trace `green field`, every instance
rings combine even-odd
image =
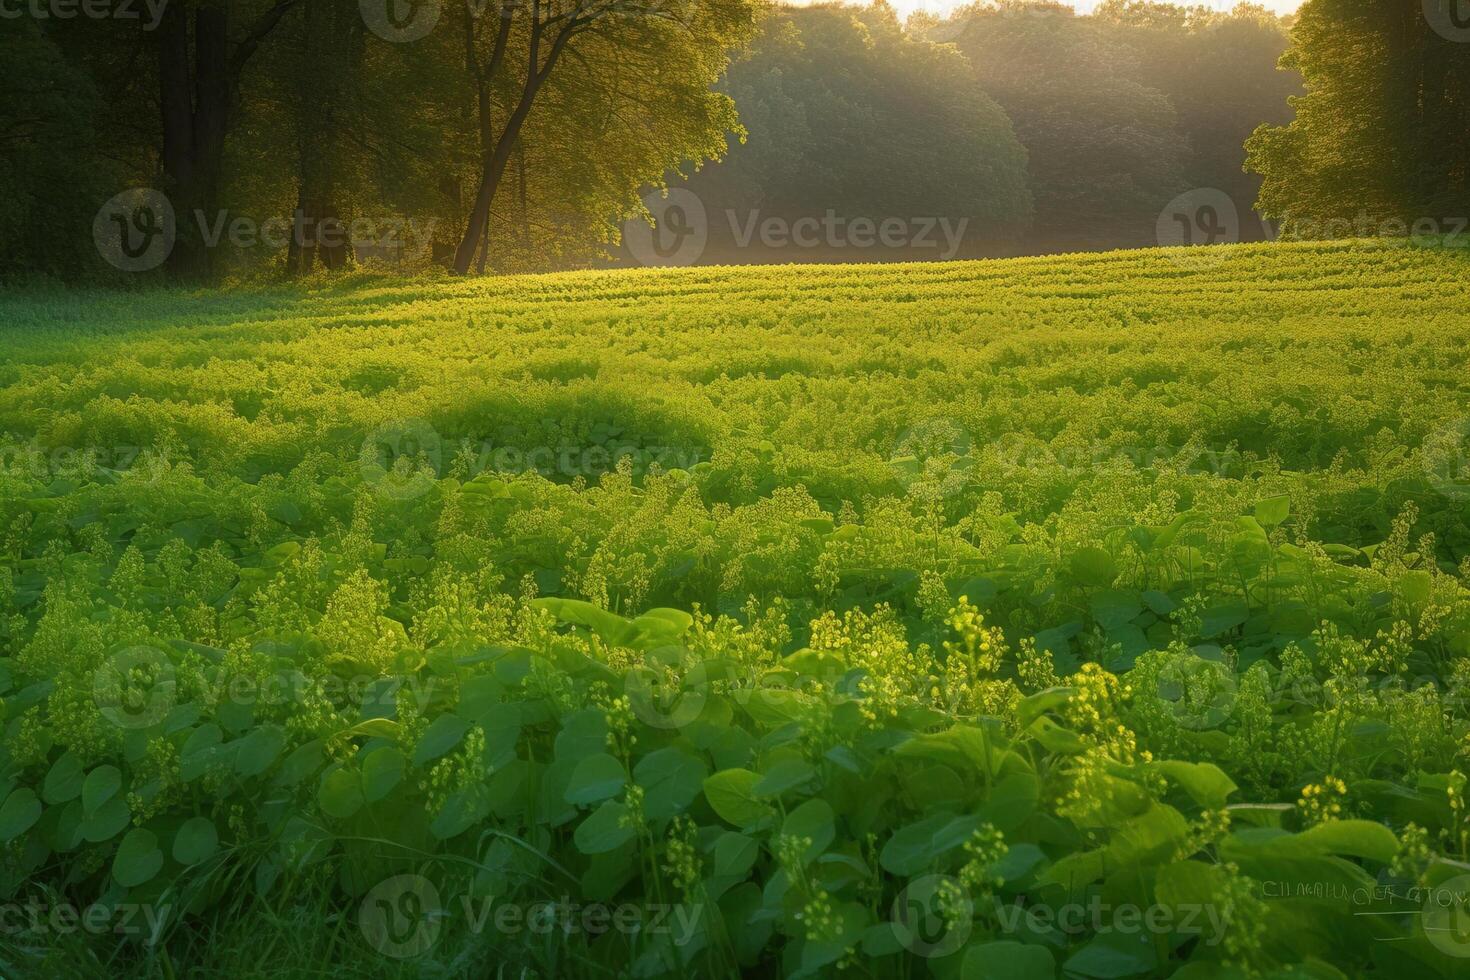
[[[1470,975],[1470,815],[1463,803],[1470,752],[1470,289],[1470,255],[1383,241],[1115,253],[954,264],[627,271],[431,282],[351,277],[268,291],[9,294],[0,303],[0,891],[98,909],[105,928],[31,942],[23,923],[0,923],[0,974],[91,976],[733,976],[1329,978]]]

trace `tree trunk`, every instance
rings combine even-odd
[[[455,256],[454,269],[460,275],[468,274],[481,238],[486,234],[491,208],[500,183],[505,174],[514,146],[529,113],[540,83],[534,79],[529,81],[520,103],[512,114],[483,164],[481,177],[466,231]]]
[[[358,61],[360,34],[356,29],[357,7],[338,0],[304,0],[305,17],[298,74],[299,105],[303,111],[298,120],[298,197],[287,261],[287,274],[294,277],[309,275],[318,262],[329,271],[345,267],[352,252],[344,224],[339,217],[336,149],[346,90]]]
[[[223,131],[224,119],[205,117],[221,108],[206,101],[206,93],[214,95],[213,78],[205,65],[204,52],[215,50],[228,16],[223,10],[197,11],[191,21],[190,10],[178,3],[167,6],[159,32],[160,100],[162,115],[163,143],[162,160],[167,188],[177,220],[177,242],[168,259],[168,271],[179,280],[207,279],[212,263],[199,225],[212,221],[211,209],[217,197],[218,155],[211,153],[210,141]],[[199,55],[200,69],[196,75],[190,42]]]
[[[234,96],[240,70],[256,48],[298,0],[278,0],[275,6],[254,26],[246,41],[231,51],[229,6],[224,3],[203,5],[193,8],[181,3],[166,4],[157,33],[164,177],[177,219],[177,243],[167,262],[170,273],[183,280],[207,279],[213,270],[213,257],[204,231],[220,225],[219,204],[225,141],[230,127]]]
[[[530,15],[530,51],[526,77],[518,102],[498,136],[493,131],[493,114],[490,97],[490,82],[500,67],[511,30],[513,7],[503,7],[494,50],[487,64],[481,69],[476,56],[473,18],[467,21],[466,44],[467,69],[477,83],[479,125],[483,155],[480,180],[466,230],[456,251],[453,268],[459,275],[468,275],[480,240],[487,236],[491,209],[499,186],[538,94],[573,36],[590,22],[574,16],[560,24],[551,36],[545,33],[549,21],[543,21],[541,0],[532,0]],[[550,37],[545,59],[541,58],[542,44]]]

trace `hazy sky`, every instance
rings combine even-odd
[[[903,15],[922,9],[938,12],[943,12],[961,4],[965,0],[890,0],[891,4]],[[1265,6],[1280,13],[1292,12],[1301,6],[1302,0],[1256,0]],[[1224,10],[1232,9],[1238,0],[1187,0],[1186,5],[1202,5]],[[1080,10],[1086,11],[1095,7],[1099,0],[1070,0]]]

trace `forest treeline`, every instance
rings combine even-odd
[[[458,273],[541,270],[623,260],[622,229],[655,216],[651,260],[697,231],[701,246],[685,260],[726,261],[839,257],[941,257],[1160,244],[1177,219],[1183,241],[1336,236],[1452,223],[1466,212],[1470,24],[1461,31],[1454,0],[1312,0],[1290,21],[1247,3],[1228,13],[1138,0],[1106,0],[1089,16],[1048,0],[998,0],[902,21],[888,5],[785,7],[747,0],[89,0],[85,17],[67,0],[29,0],[0,23],[0,66],[11,90],[0,104],[0,161],[10,192],[0,203],[0,277],[75,280],[135,272],[193,282],[243,275],[301,275],[379,260],[399,269],[442,267]],[[660,209],[662,187],[679,191],[679,207]]]
[[[1285,124],[1293,117],[1288,98],[1301,93],[1299,74],[1277,68],[1288,47],[1287,24],[1261,7],[1243,6],[1228,14],[1169,5],[1108,0],[1088,17],[1059,2],[972,5],[944,20],[920,14],[902,26],[888,7],[786,10],[769,21],[747,57],[732,66],[726,85],[751,136],[719,166],[706,168],[691,184],[712,211],[711,234],[728,240],[749,212],[784,215],[839,213],[873,216],[969,216],[968,251],[981,254],[1155,244],[1156,221],[1167,202],[1193,189],[1216,188],[1236,203],[1247,241],[1265,237],[1262,223],[1249,217],[1260,179],[1243,171],[1245,139],[1262,123]]]

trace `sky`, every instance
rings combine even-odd
[[[962,4],[966,0],[889,0],[901,16],[921,9],[942,13]],[[1255,0],[1263,5],[1279,13],[1290,13],[1300,7],[1303,0]],[[1225,10],[1233,8],[1238,0],[1185,0],[1185,5],[1200,5]],[[1071,0],[1074,6],[1085,12],[1096,6],[1099,0]]]

